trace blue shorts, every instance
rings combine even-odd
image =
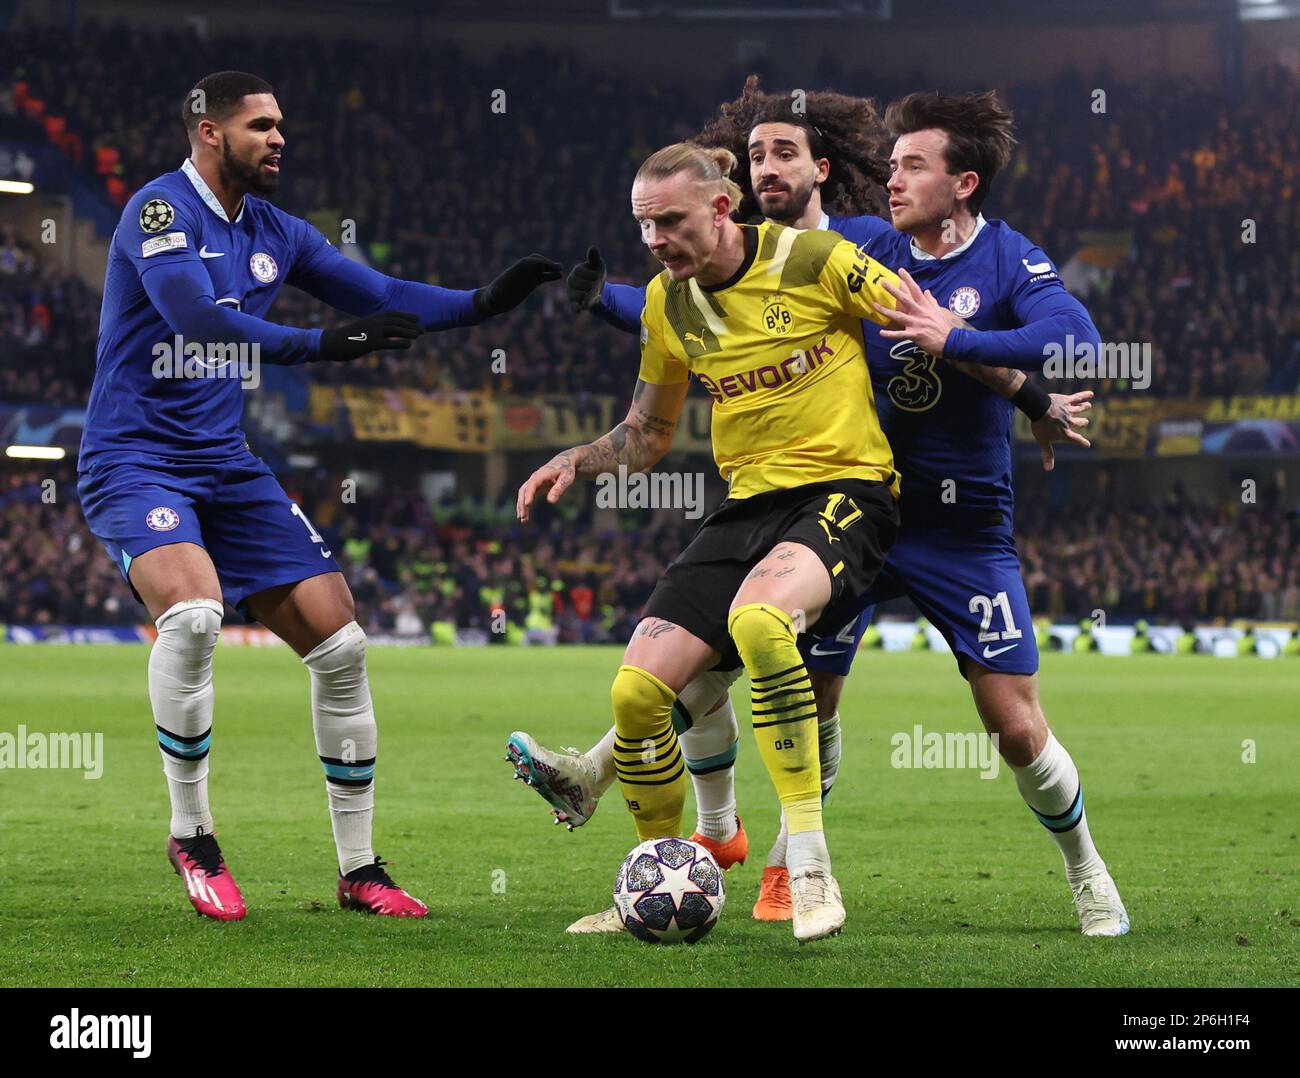
[[[290,500],[267,465],[249,452],[227,461],[199,463],[159,460],[147,464],[98,461],[79,478],[78,491],[87,524],[128,581],[132,560],[155,547],[184,542],[204,547],[216,568],[225,601],[249,618],[245,599],[263,590],[340,570],[330,550],[298,506]]]
[[[963,656],[995,672],[1028,675],[1038,670],[1038,647],[1012,531],[1006,525],[969,530],[947,527],[908,526],[907,519],[877,578],[862,600],[865,609],[835,635],[805,641],[802,648],[808,670],[847,676],[863,635],[871,622],[875,605],[902,596],[910,598],[922,615],[938,629],[959,659]]]

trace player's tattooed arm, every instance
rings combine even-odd
[[[548,503],[555,504],[577,477],[590,479],[616,471],[621,464],[631,472],[646,470],[659,461],[668,450],[685,400],[688,384],[659,385],[638,380],[627,417],[611,431],[596,441],[562,451],[533,473],[517,493],[517,518],[521,521],[529,521],[533,502],[544,493]]]
[[[605,436],[571,451],[577,477],[589,478],[614,471],[621,465],[631,472],[644,471],[659,461],[668,451],[686,395],[687,383],[660,385],[638,380],[627,417]]]
[[[1007,399],[1012,399],[1027,379],[1026,373],[1020,370],[996,367],[945,358],[945,362],[968,376],[981,383],[994,392]],[[961,319],[956,319],[959,328],[972,328]]]

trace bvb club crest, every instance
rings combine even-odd
[[[778,294],[766,298],[761,317],[762,327],[767,334],[773,336],[784,336],[789,334],[793,327],[793,318],[782,296]]]
[[[140,228],[149,233],[158,233],[169,227],[175,219],[174,209],[169,203],[161,199],[151,199],[145,203],[141,210],[139,220]]]

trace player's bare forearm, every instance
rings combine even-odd
[[[668,450],[686,396],[687,382],[659,386],[639,380],[627,418],[606,435],[592,442],[562,451],[533,473],[520,489],[517,498],[517,515],[520,522],[529,520],[532,506],[537,496],[545,491],[547,503],[554,504],[577,478],[594,479],[624,466],[630,471],[645,471],[658,462]]]
[[[1007,399],[1012,399],[1028,377],[1023,371],[947,359],[948,363],[963,373],[984,385],[994,392]]]
[[[968,362],[945,357],[945,361],[961,372],[972,378],[1006,399],[1011,399],[1026,381],[1027,376],[1023,371]],[[974,329],[971,323],[949,311],[955,328]]]
[[[641,432],[624,421],[611,431],[599,439],[557,455],[557,459],[567,456],[578,478],[593,479],[602,474],[616,471],[621,464],[630,472],[645,471],[662,458],[663,452]]]
[[[685,395],[685,385],[664,387],[638,380],[627,417],[606,435],[590,443],[565,451],[578,477],[591,479],[624,466],[629,472],[646,471],[661,459],[670,446]]]

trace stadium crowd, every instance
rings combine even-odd
[[[354,501],[343,501],[337,477],[298,472],[285,480],[286,488],[306,509],[343,568],[357,601],[358,619],[369,632],[426,637],[435,623],[485,633],[488,640],[506,640],[512,631],[551,634],[561,642],[625,641],[664,566],[686,545],[699,523],[659,510],[649,517],[630,510],[595,519],[589,506],[540,507],[534,524],[518,525],[511,504],[487,505],[471,501],[430,506],[418,491],[384,482],[383,491],[359,492]],[[1091,502],[1067,515],[1028,503],[1018,510],[1017,536],[1032,612],[1059,621],[1076,621],[1101,608],[1113,622],[1149,617],[1188,622],[1217,619],[1300,620],[1300,512],[1263,504],[1230,508],[1205,505],[1177,492],[1163,504]],[[0,623],[137,625],[148,619],[82,519],[70,466],[0,471]]]
[[[19,237],[14,228],[0,228],[0,401],[40,402],[69,406],[84,405],[89,386],[88,371],[93,372],[94,343],[98,319],[99,296],[77,276],[42,272],[36,248]]]
[[[20,29],[0,41],[0,103],[37,138],[55,138],[85,169],[99,172],[116,201],[184,158],[178,95],[203,71],[229,66],[294,75],[274,80],[286,120],[285,178],[276,201],[342,241],[344,226],[356,230],[353,253],[392,274],[458,287],[475,287],[531,248],[572,263],[598,241],[616,279],[644,280],[652,270],[625,204],[628,175],[649,149],[696,131],[714,103],[734,96],[744,78],[739,70],[701,77],[699,86],[650,86],[597,72],[567,52],[534,48],[484,63],[449,42],[430,66],[426,46],[268,37],[201,40],[182,30],[141,31],[89,23],[70,37],[64,30]],[[1063,78],[1052,86],[1012,87],[1005,96],[1016,111],[1020,144],[1010,169],[994,186],[987,213],[1007,217],[1064,266],[1072,260],[1104,340],[1153,344],[1152,393],[1167,396],[1296,391],[1300,382],[1300,253],[1294,249],[1300,145],[1294,118],[1300,99],[1300,80],[1278,69],[1254,72],[1243,87],[1123,81],[1113,76]],[[632,349],[617,334],[572,320],[554,286],[543,297],[471,333],[424,337],[412,356],[310,371],[313,379],[518,392],[626,392]],[[94,322],[82,317],[93,303],[46,304],[51,331],[80,354],[71,386],[62,363],[23,365],[52,377],[5,379],[0,390],[8,398],[34,390],[51,403],[79,404],[93,371]],[[10,283],[0,283],[0,332],[30,334],[36,300]],[[334,313],[287,288],[271,316],[292,325],[332,324]],[[866,70],[835,76],[836,88],[885,100],[914,87],[871,82]],[[1094,85],[1108,87],[1104,113],[1095,111]],[[493,371],[488,356],[506,349],[506,372]],[[505,90],[504,111],[493,110],[495,88]],[[1101,390],[1127,388],[1120,380],[1102,383]]]
[[[203,72],[233,66],[269,75],[286,116],[285,179],[276,200],[341,242],[355,229],[354,255],[391,274],[457,287],[477,286],[530,249],[573,263],[598,241],[616,279],[643,281],[653,270],[627,209],[628,176],[655,146],[695,133],[717,103],[739,93],[743,70],[701,75],[696,85],[655,86],[595,70],[568,52],[537,47],[483,63],[448,43],[430,65],[426,46],[263,36],[204,40],[178,29],[149,31],[86,23],[76,32],[17,27],[0,36],[0,130],[57,144],[119,206],[140,185],[184,158],[179,96]],[[1075,284],[1106,340],[1153,345],[1152,395],[1197,396],[1300,391],[1300,252],[1294,248],[1300,174],[1300,79],[1267,69],[1236,88],[1070,77],[1049,85],[1008,89],[1021,143],[985,208],[1037,240]],[[654,523],[564,508],[521,530],[507,506],[431,506],[414,489],[340,505],[334,484],[297,472],[284,480],[329,541],[348,577],[367,631],[421,634],[437,623],[505,638],[501,625],[569,640],[623,640],[662,568],[690,537],[696,524],[660,513]],[[1071,621],[1101,607],[1117,619],[1156,612],[1175,618],[1300,617],[1300,524],[1282,508],[1203,506],[1182,497],[1162,506],[1091,504],[1066,523],[1027,503],[1017,522],[1033,612]],[[511,313],[468,332],[426,335],[409,356],[313,366],[294,375],[317,382],[519,393],[626,394],[636,361],[635,342],[569,310],[554,285]],[[71,467],[0,469],[0,623],[138,624],[145,616],[80,516]],[[92,287],[60,271],[32,239],[0,225],[0,403],[84,404],[93,372],[99,299]],[[285,288],[271,316],[290,325],[332,325],[337,316],[309,297]],[[886,100],[915,87],[872,82],[866,69],[834,75],[835,88]],[[1124,380],[1053,382],[1050,387],[1126,391]],[[1107,87],[1106,111],[1094,111],[1096,85]],[[492,369],[494,350],[505,350],[505,372]],[[41,479],[55,479],[53,502]]]

